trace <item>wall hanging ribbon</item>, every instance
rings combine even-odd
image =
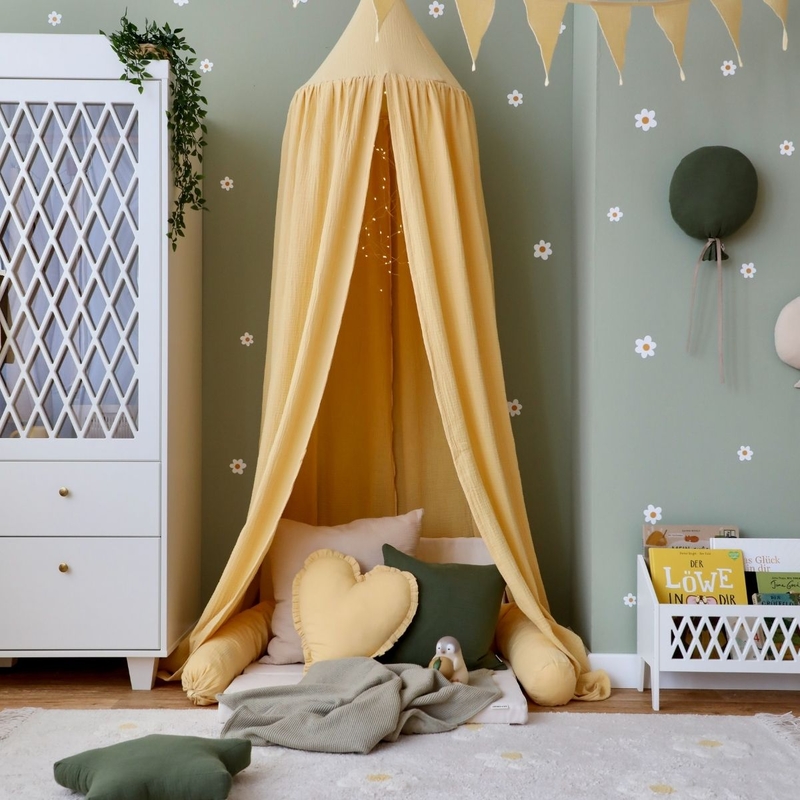
[[[545,72],[545,84],[549,83],[550,66],[559,36],[562,19],[569,4],[589,6],[593,9],[622,81],[627,36],[632,9],[642,7],[652,9],[655,20],[672,46],[680,71],[681,80],[685,79],[682,62],[690,5],[695,0],[632,0],[628,2],[611,2],[607,0],[522,0],[526,7],[528,22],[539,47]],[[474,67],[482,41],[491,22],[496,0],[455,0]],[[738,54],[743,0],[711,0],[726,27]],[[788,45],[786,22],[788,11],[788,0],[760,0],[772,9],[782,24],[783,33],[782,44],[784,51]],[[394,4],[405,0],[374,0],[377,32]],[[295,8],[301,0],[292,0]]]

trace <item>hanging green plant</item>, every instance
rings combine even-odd
[[[171,66],[171,108],[166,112],[169,133],[173,178],[177,192],[173,213],[169,218],[168,236],[174,250],[177,246],[178,237],[183,236],[185,228],[185,209],[206,210],[206,203],[202,193],[202,178],[198,168],[202,163],[207,129],[205,123],[207,100],[200,93],[200,76],[194,67],[196,51],[187,44],[181,29],[171,29],[167,23],[162,27],[146,20],[144,30],[140,31],[127,17],[127,13],[120,19],[120,29],[112,34],[99,33],[107,37],[125,69],[121,78],[138,87],[140,94],[144,91],[143,81],[152,77],[147,71],[148,62],[158,59],[167,59]]]

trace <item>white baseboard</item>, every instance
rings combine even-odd
[[[767,675],[758,673],[736,674],[721,672],[715,673],[661,672],[661,689],[718,689],[741,690],[777,690],[800,691],[800,674],[779,674]],[[612,688],[638,688],[640,660],[636,654],[611,654],[591,653],[589,657],[592,669],[602,669],[608,673],[611,680]],[[649,688],[649,671],[646,675],[645,686]]]

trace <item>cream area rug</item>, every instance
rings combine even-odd
[[[669,796],[674,800],[768,800],[797,797],[800,784],[800,719],[789,716],[748,716],[636,715],[555,712],[531,714],[527,726],[465,725],[450,733],[401,737],[397,743],[381,744],[367,756],[314,754],[275,747],[253,747],[252,764],[235,778],[230,800],[334,800],[338,798],[418,798],[422,800],[516,800],[597,800],[625,798],[648,800]],[[0,799],[5,800],[50,800],[80,797],[54,783],[51,765],[61,757],[153,733],[219,737],[220,728],[215,710],[56,710],[22,709],[0,711]]]

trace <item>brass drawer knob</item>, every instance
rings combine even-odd
[[[69,494],[69,489],[66,487],[63,487],[59,488],[58,493],[61,497],[67,497]]]
[[[65,573],[69,570],[69,566],[65,563],[61,563],[58,568],[61,573]]]

